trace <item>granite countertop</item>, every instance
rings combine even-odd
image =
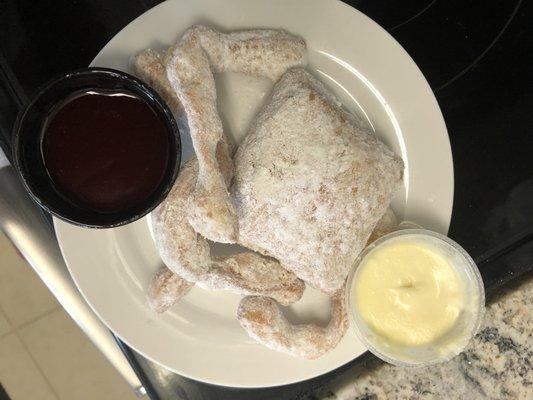
[[[533,358],[533,278],[529,277],[520,283],[506,288],[504,292],[500,292],[487,307],[484,323],[479,332],[463,353],[448,362],[430,367],[411,369],[392,366],[375,359],[363,366],[357,366],[345,372],[329,384],[311,395],[308,399],[340,400],[401,399],[433,399],[437,398],[458,399],[533,399],[533,370],[531,365]]]

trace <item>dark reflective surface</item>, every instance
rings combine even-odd
[[[147,9],[139,0],[114,0],[110,1],[100,0],[59,0],[53,1],[11,0],[0,2],[0,32],[2,51],[27,94],[31,95],[36,88],[52,76],[77,68],[86,67],[102,47],[124,26]]]
[[[531,23],[533,15],[531,2],[512,0],[463,1],[425,0],[390,1],[382,0],[346,1],[371,17],[390,32],[415,60],[433,88],[447,124],[453,151],[455,174],[455,194],[450,236],[464,246],[479,264],[486,283],[493,288],[530,270],[533,266],[533,138],[533,103],[531,93],[533,64],[531,54]],[[11,99],[22,98],[54,74],[87,65],[103,45],[128,22],[158,2],[150,0],[89,0],[45,2],[20,1],[0,2],[0,44],[4,59],[0,58],[2,78],[0,83],[1,125],[0,145],[7,145],[11,120],[16,107]],[[135,360],[161,398],[196,399],[241,399],[305,398],[316,388],[341,372],[337,371],[307,382],[282,388],[251,391],[241,391],[202,384],[171,374],[138,356]],[[17,89],[17,83],[6,77],[12,70],[23,90]]]
[[[512,248],[512,241],[533,235],[533,138],[531,134],[533,98],[530,94],[533,84],[531,56],[526,48],[532,44],[531,30],[532,6],[529,2],[492,0],[484,2],[434,1],[410,1],[406,2],[366,1],[357,2],[356,6],[383,26],[399,41],[417,63],[434,90],[446,121],[452,146],[455,174],[455,194],[450,236],[459,242],[478,260],[484,260],[505,242]]]

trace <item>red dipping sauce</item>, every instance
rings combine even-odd
[[[169,142],[166,126],[153,109],[137,95],[127,92],[89,91],[73,93],[54,108],[43,125],[41,144],[41,152],[44,165],[58,192],[75,204],[99,212],[108,213],[128,210],[145,202],[161,183],[169,160]]]

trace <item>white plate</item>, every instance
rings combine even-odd
[[[164,3],[142,15],[117,34],[101,51],[91,64],[129,71],[129,57],[148,47],[161,48],[170,44],[191,24],[203,23],[226,30],[259,27],[283,28],[306,39],[309,50],[310,69],[341,98],[346,107],[366,120],[380,138],[390,145],[405,160],[405,186],[394,202],[395,210],[406,218],[442,233],[447,232],[451,214],[453,194],[453,165],[447,131],[437,103],[424,77],[407,53],[380,27],[361,13],[336,0],[264,1],[238,0],[177,0]],[[144,293],[152,274],[161,264],[149,232],[146,218],[127,226],[108,230],[94,230],[79,228],[55,219],[56,232],[67,265],[82,294],[100,318],[130,346],[148,358],[182,375],[209,383],[238,387],[263,387],[293,383],[323,374],[348,362],[364,352],[363,346],[350,331],[336,348],[318,360],[306,361],[269,350],[248,338],[234,317],[240,296],[219,292],[210,292],[195,288],[177,305],[164,315],[156,315],[147,308]],[[271,86],[267,82],[237,75],[227,75],[218,80],[221,109],[230,132],[238,139],[244,134],[247,124]],[[326,321],[328,317],[327,298],[309,288],[291,315],[298,321]],[[190,141],[184,136],[184,159],[191,152]]]

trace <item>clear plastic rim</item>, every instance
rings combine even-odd
[[[350,327],[355,333],[358,338],[368,350],[381,359],[386,362],[397,366],[410,367],[421,367],[436,364],[449,360],[462,352],[469,342],[479,330],[482,323],[485,311],[485,293],[482,278],[478,268],[471,256],[458,244],[454,241],[446,236],[432,231],[421,228],[400,228],[400,229],[383,236],[375,241],[364,249],[357,258],[349,274],[345,288],[345,304],[348,311],[350,323]],[[364,335],[360,325],[364,325],[362,319],[356,316],[357,312],[352,302],[352,289],[355,279],[357,279],[357,272],[362,261],[371,251],[385,242],[396,237],[410,235],[429,236],[435,238],[444,242],[450,246],[462,256],[466,262],[464,264],[467,274],[473,278],[474,282],[474,287],[477,297],[477,309],[475,313],[474,321],[469,325],[469,329],[464,332],[464,341],[451,352],[441,357],[428,361],[404,360],[388,354],[375,346]]]

